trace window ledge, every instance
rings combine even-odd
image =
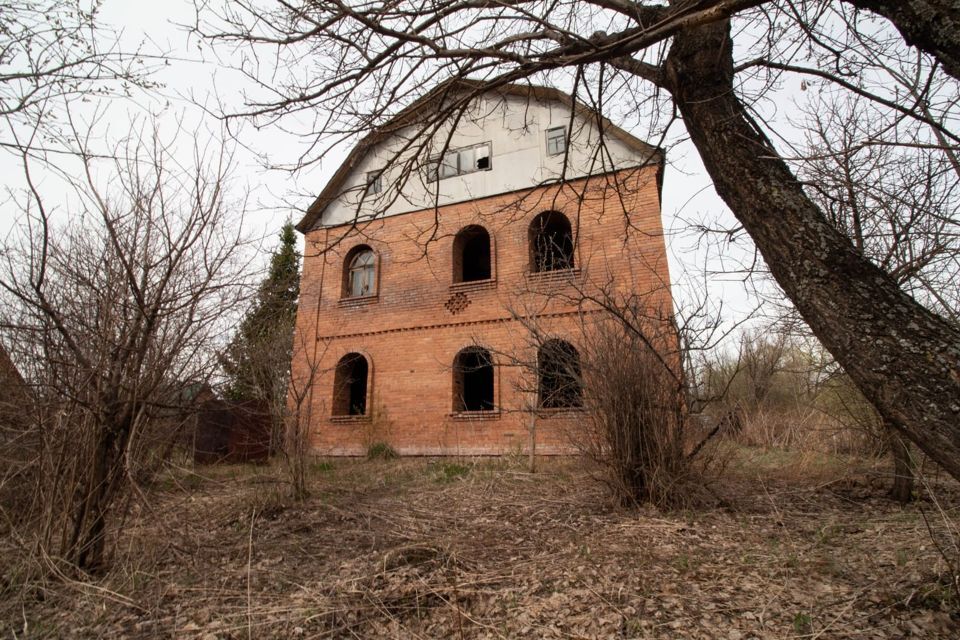
[[[558,283],[566,281],[570,281],[579,278],[582,274],[581,268],[571,268],[569,269],[561,269],[538,272],[526,272],[526,278],[532,282],[548,284],[549,283]]]
[[[449,414],[452,419],[456,421],[476,421],[497,420],[501,418],[501,413],[498,409],[496,410],[459,411]]]
[[[536,413],[539,418],[547,419],[557,417],[570,417],[579,416],[586,413],[586,409],[581,406],[579,407],[570,407],[542,408],[536,409]]]
[[[472,291],[496,288],[497,281],[494,277],[490,279],[460,282],[452,283],[449,288],[453,291]]]
[[[349,308],[363,306],[378,302],[379,298],[377,294],[373,295],[341,298],[338,302],[338,306]]]
[[[371,415],[334,415],[329,418],[330,422],[337,424],[349,424],[371,422]]]

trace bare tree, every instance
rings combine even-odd
[[[807,153],[800,161],[800,175],[807,184],[813,200],[817,202],[831,223],[850,238],[856,250],[883,268],[909,294],[956,325],[960,319],[960,285],[956,276],[960,271],[960,220],[956,215],[960,193],[960,159],[953,148],[930,144],[916,124],[908,126],[891,119],[865,99],[824,95],[815,100],[806,114]],[[918,92],[915,82],[926,83],[927,77],[913,77],[904,92]]]
[[[292,497],[296,500],[303,500],[310,494],[307,485],[307,464],[311,448],[310,437],[312,432],[315,384],[319,375],[324,372],[320,369],[320,364],[326,352],[326,345],[321,346],[317,340],[306,340],[307,332],[296,332],[293,344],[292,357],[287,360],[288,372],[287,400],[284,413],[284,421],[283,454],[286,461],[292,489]],[[324,410],[325,404],[320,402],[320,412]]]
[[[801,161],[800,174],[808,184],[812,199],[819,205],[833,225],[850,237],[856,250],[882,267],[913,297],[955,324],[960,320],[960,222],[955,215],[960,189],[960,163],[954,148],[928,144],[921,125],[900,123],[862,97],[837,97],[829,94],[819,97],[807,115],[808,156]],[[894,424],[883,419],[895,464],[892,497],[901,502],[910,501],[913,489],[913,463],[910,442],[902,438]],[[905,95],[921,96],[934,78],[916,71],[924,69],[920,63],[890,69],[890,77],[899,82]]]
[[[54,127],[62,123],[61,109],[71,98],[96,96],[125,95],[138,88],[156,87],[150,76],[160,59],[139,49],[126,51],[119,45],[119,35],[102,24],[100,14],[101,3],[95,0],[0,0],[0,114],[11,128],[24,124],[30,127],[39,123]],[[17,149],[25,140],[42,147],[42,139],[35,137],[18,139],[8,131],[0,140],[0,146]]]
[[[149,453],[155,453],[146,436],[175,437],[175,419],[188,404],[192,388],[206,381],[217,366],[216,352],[229,327],[228,320],[243,297],[242,203],[228,202],[226,181],[231,157],[221,146],[195,149],[193,169],[178,165],[172,145],[148,128],[119,146],[122,159],[99,163],[89,155],[86,140],[76,134],[74,141],[82,163],[83,177],[72,180],[72,215],[58,218],[42,186],[33,181],[30,151],[21,152],[27,189],[21,198],[20,244],[5,249],[0,287],[7,303],[2,326],[20,361],[28,363],[28,379],[37,390],[40,412],[28,426],[33,447],[22,463],[33,470],[34,485],[23,488],[33,496],[32,521],[40,549],[84,570],[97,570],[107,563],[112,521],[119,517]]]
[[[281,65],[299,70],[276,81],[273,69],[245,68],[258,85],[246,114],[269,121],[308,110],[318,114],[309,131],[321,136],[299,164],[323,157],[327,146],[383,126],[427,86],[446,86],[429,120],[456,123],[466,104],[481,92],[509,83],[553,79],[570,87],[571,94],[603,112],[622,104],[624,113],[643,114],[655,124],[681,121],[721,196],[750,235],[772,275],[811,328],[887,421],[958,478],[960,471],[960,330],[912,298],[889,273],[856,250],[849,237],[832,225],[774,143],[778,132],[763,122],[758,101],[792,74],[864,97],[909,121],[924,124],[934,145],[955,148],[960,140],[954,130],[960,37],[956,5],[946,0],[860,0],[774,3],[762,0],[674,0],[666,4],[624,0],[476,4],[465,0],[404,3],[281,2],[271,9],[243,0],[228,3],[216,21],[198,23],[198,31],[219,39],[278,50]],[[919,49],[934,81],[920,97],[891,92],[879,58],[905,58],[911,45]],[[308,64],[313,73],[299,73]]]

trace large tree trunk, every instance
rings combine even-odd
[[[887,422],[907,436],[954,477],[960,479],[960,331],[907,296],[889,276],[854,250],[850,240],[837,231],[804,193],[800,184],[734,93],[729,21],[682,30],[673,41],[661,81],[673,96],[717,190],[755,242],[775,279],[819,338]]]
[[[906,504],[912,500],[915,481],[914,474],[914,466],[911,453],[910,443],[904,438],[890,425],[884,424],[887,434],[894,463],[894,471],[893,484],[890,491],[890,497],[901,504]]]

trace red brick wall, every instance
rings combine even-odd
[[[361,455],[371,442],[387,442],[403,454],[498,454],[527,448],[530,417],[525,410],[535,399],[535,376],[529,365],[537,358],[529,327],[576,344],[597,306],[583,303],[579,291],[611,290],[639,293],[651,309],[671,310],[668,269],[659,209],[656,168],[648,167],[574,182],[569,185],[508,194],[347,226],[310,231],[307,235],[295,349],[295,372],[302,385],[312,376],[312,386],[301,407],[301,414],[309,420],[312,450],[322,455]],[[453,359],[462,348],[475,344],[488,348],[495,360],[495,401],[500,410],[477,420],[453,415]],[[529,274],[528,226],[535,216],[548,209],[563,212],[573,224],[576,243],[576,270],[545,275]],[[331,419],[334,366],[342,356],[353,351],[366,355],[370,368],[366,417]],[[492,236],[492,282],[453,284],[453,239],[459,229],[471,224],[481,224]],[[341,300],[344,255],[360,243],[371,246],[378,256],[376,296],[363,300]],[[584,414],[572,410],[537,418],[537,451],[545,454],[569,451],[568,434],[580,427]]]

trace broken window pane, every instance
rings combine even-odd
[[[488,144],[484,144],[476,147],[473,150],[473,161],[472,165],[475,170],[486,170],[490,168],[490,148]]]
[[[442,158],[434,158],[428,165],[427,179],[432,182],[437,180],[466,174],[476,171],[489,170],[492,164],[491,155],[491,146],[488,142],[456,150],[451,150],[444,154]]]

